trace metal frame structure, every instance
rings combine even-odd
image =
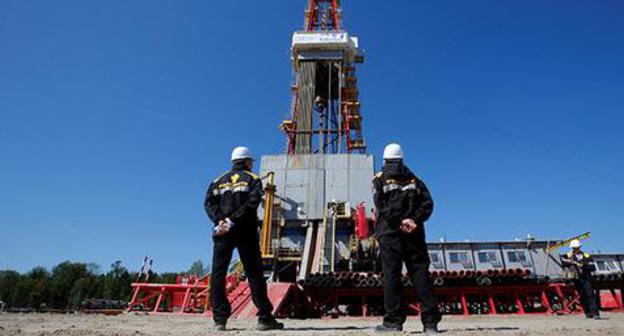
[[[362,134],[362,122],[355,64],[364,61],[356,39],[343,30],[341,6],[339,0],[309,0],[304,17],[304,29],[293,34],[292,55],[294,82],[292,86],[291,117],[280,125],[287,136],[287,155],[263,156],[261,166],[262,180],[267,178],[260,246],[264,265],[272,269],[272,278],[285,282],[269,282],[268,293],[278,317],[366,316],[381,315],[383,274],[376,272],[376,239],[371,235],[374,219],[368,207],[372,205],[372,196],[368,187],[373,174],[373,157],[368,155]],[[531,239],[506,242],[445,242],[429,244],[432,281],[443,313],[464,315],[483,314],[563,314],[580,313],[579,296],[571,282],[565,278],[554,248],[565,245],[566,241],[536,241]],[[211,315],[209,300],[210,276],[178,277],[176,284],[133,283],[133,295],[127,311]],[[596,280],[602,295],[603,309],[624,312],[622,300],[624,261],[621,255],[603,255],[600,259],[604,264]],[[249,285],[243,280],[241,263],[231,268],[226,286],[234,317],[252,317],[254,312]],[[404,276],[406,300],[412,314],[419,314],[419,306],[410,289],[411,281]],[[286,267],[291,275],[280,279],[280,270]]]
[[[476,274],[451,272],[444,274],[445,282],[433,281],[435,293],[439,300],[440,310],[445,314],[466,315],[487,314],[491,315],[504,314],[574,314],[583,312],[580,302],[580,297],[572,283],[567,281],[546,282],[529,278],[530,270],[517,270],[496,274],[489,272],[497,283],[467,281],[475,278]],[[383,274],[342,272],[340,273],[320,273],[300,282],[309,303],[308,316],[360,316],[381,315],[383,308]],[[597,287],[601,292],[601,309],[616,312],[624,312],[624,304],[622,300],[622,291],[624,284],[621,279],[614,282],[598,282]],[[410,309],[409,314],[416,314],[420,312],[418,303],[411,288],[412,284],[408,277],[404,276],[403,281],[406,304]],[[433,277],[440,279],[441,274],[434,272]]]
[[[505,283],[490,285],[444,285],[434,287],[434,291],[439,300],[440,310],[445,314],[457,315],[540,314],[578,314],[583,313],[578,293],[572,283],[566,282],[540,282],[511,284]],[[312,288],[308,286],[289,283],[270,283],[268,289],[269,297],[275,308],[274,313],[280,317],[307,317],[374,316],[382,314],[383,290],[372,274],[362,274],[360,278],[373,284],[373,287],[340,287],[336,288],[320,287]],[[133,283],[134,293],[127,311],[141,311],[153,314],[184,314],[212,316],[208,299],[209,277],[190,277],[180,279],[174,284]],[[228,276],[227,289],[233,317],[250,318],[254,316],[256,311],[252,301],[248,283]],[[616,312],[624,312],[624,304],[622,300],[623,282],[609,284],[604,283],[597,286],[601,291],[601,309]],[[408,284],[405,290],[406,303],[409,308],[408,315],[418,315],[420,311],[419,304]],[[330,278],[338,274],[325,274],[319,277]]]
[[[291,119],[282,122],[281,128],[287,135],[287,154],[340,153],[365,153],[366,148],[362,133],[360,104],[354,63],[363,63],[363,57],[357,46],[357,38],[350,37],[347,32],[342,30],[342,13],[340,2],[336,0],[310,0],[304,15],[304,30],[293,35],[292,57],[294,78],[292,86]]]

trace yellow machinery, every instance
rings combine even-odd
[[[261,233],[261,242],[260,246],[261,250],[261,254],[263,258],[271,258],[273,257],[271,249],[271,241],[274,205],[275,196],[274,173],[270,171],[267,175],[269,180],[267,184],[265,189],[264,208],[264,212]]]

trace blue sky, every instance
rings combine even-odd
[[[185,270],[198,258],[210,263],[209,222],[202,209],[204,191],[212,177],[227,168],[230,148],[246,143],[258,154],[282,153],[286,143],[277,126],[288,113],[290,76],[289,45],[292,31],[302,26],[304,1],[28,1],[6,0],[0,2],[0,267],[25,271],[36,265],[50,266],[64,260],[96,262],[105,267],[120,258],[132,269],[138,268],[144,255],[154,256],[156,272]],[[428,237],[433,240],[445,235],[449,240],[510,239],[531,233],[540,238],[559,238],[591,230],[593,237],[585,244],[589,250],[623,251],[624,149],[624,1],[398,1],[344,1],[346,29],[358,36],[368,59],[358,70],[365,136],[370,152],[378,156],[387,142],[398,141],[406,148],[408,165],[427,182],[436,201],[436,211],[428,226]]]

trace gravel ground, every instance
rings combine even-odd
[[[0,314],[0,335],[67,335],[78,336],[87,335],[120,336],[131,335],[135,336],[156,335],[213,335],[218,333],[213,330],[211,319],[198,316],[150,316],[130,314],[124,314],[116,316],[86,315],[18,314],[6,314]],[[552,336],[563,335],[567,336],[586,335],[624,335],[624,314],[603,314],[604,319],[599,321],[588,320],[581,316],[476,316],[466,317],[446,316],[440,326],[444,335],[547,335]],[[312,319],[308,320],[285,320],[286,330],[277,332],[254,332],[255,320],[232,320],[228,326],[231,330],[226,334],[237,335],[281,335],[285,336],[302,335],[373,335],[375,326],[380,319],[351,319],[329,320]],[[410,318],[405,326],[405,331],[398,334],[421,334],[421,325],[417,319]]]

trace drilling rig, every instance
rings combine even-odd
[[[305,11],[304,29],[293,34],[291,49],[293,76],[291,91],[290,117],[279,125],[286,135],[287,151],[282,155],[262,156],[261,161],[261,175],[273,174],[267,191],[271,198],[264,210],[261,246],[262,255],[266,263],[272,265],[274,280],[293,281],[316,272],[352,271],[365,263],[374,252],[375,245],[370,236],[373,215],[370,185],[374,172],[373,156],[366,154],[366,147],[362,132],[362,118],[356,67],[365,61],[357,38],[343,29],[341,3],[336,0],[310,0]]]
[[[264,206],[259,210],[262,220],[260,248],[268,284],[269,297],[279,317],[366,316],[383,314],[382,293],[384,278],[378,259],[378,248],[374,237],[375,219],[371,183],[374,173],[374,157],[367,153],[362,131],[362,115],[355,67],[365,61],[358,39],[345,30],[342,23],[342,9],[339,0],[309,0],[305,8],[303,29],[295,32],[291,40],[292,90],[289,117],[279,125],[286,137],[286,149],[283,154],[261,156],[260,172],[265,186]],[[480,314],[581,313],[578,294],[568,278],[555,248],[564,246],[568,240],[536,240],[531,236],[513,241],[459,242],[429,242],[430,274],[443,313],[465,315]],[[175,284],[159,284],[138,281],[132,284],[134,291],[128,310],[211,315],[208,298],[210,275],[179,276]],[[604,309],[624,311],[622,296],[624,289],[624,254],[594,255],[596,267],[596,285],[602,292]],[[240,263],[233,262],[227,281],[228,296],[235,317],[252,317],[256,314]],[[407,308],[410,314],[419,314],[419,308],[415,297],[406,291]],[[409,277],[404,277],[403,284],[406,288],[413,286]],[[588,239],[588,232],[574,239]]]

